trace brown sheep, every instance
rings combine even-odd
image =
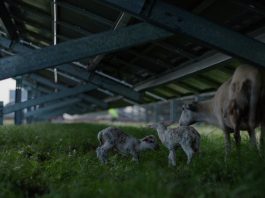
[[[264,82],[265,78],[264,71],[252,66],[243,65],[237,68],[233,76],[219,87],[215,94],[214,98],[206,101],[184,105],[182,113],[179,122],[180,125],[190,125],[200,121],[216,125],[224,131],[226,153],[229,153],[231,146],[229,133],[236,130],[235,137],[236,142],[239,144],[240,141],[239,130],[248,130],[251,142],[256,145],[255,129],[260,123],[265,127],[264,117],[262,117],[262,112],[264,112],[264,105],[262,102],[264,98]],[[263,126],[262,128],[261,141],[265,132]]]

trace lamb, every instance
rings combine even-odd
[[[159,148],[159,145],[155,136],[151,135],[145,137],[141,139],[137,139],[134,137],[127,134],[120,129],[115,127],[109,127],[99,131],[99,132],[97,137],[100,143],[100,146],[96,149],[96,153],[98,158],[101,162],[102,164],[106,164],[108,160],[107,154],[109,150],[113,148],[117,150],[119,152],[123,154],[128,155],[128,154],[132,155],[134,161],[139,161],[139,152],[145,150],[155,150]]]
[[[231,149],[230,134],[236,130],[235,139],[238,145],[240,141],[239,130],[248,130],[251,142],[256,146],[256,139],[254,130],[260,123],[264,126],[265,122],[265,117],[261,114],[265,112],[265,107],[263,103],[264,95],[264,82],[263,82],[265,75],[263,71],[251,66],[244,65],[237,68],[232,78],[224,82],[217,90],[214,98],[205,101],[188,104],[183,105],[182,113],[180,117],[179,124],[183,126],[187,126],[197,122],[205,122],[219,127],[224,131],[225,147],[225,152],[227,156]],[[262,128],[261,139],[265,134],[264,127]]]
[[[166,128],[172,123],[162,122],[158,122],[160,123],[155,123],[148,126],[151,128],[156,129],[158,134],[159,138],[164,146],[168,148],[169,152],[168,161],[170,166],[171,165],[176,166],[176,149],[180,146],[183,150],[187,156],[187,164],[190,164],[192,158],[195,153],[199,152],[200,142],[200,135],[197,130],[190,126],[182,126],[175,128]]]

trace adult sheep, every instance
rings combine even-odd
[[[247,130],[249,134],[251,143],[256,146],[255,128],[260,124],[262,125],[262,130],[261,139],[265,133],[264,128],[265,118],[261,116],[264,112],[265,106],[263,103],[264,96],[264,84],[265,74],[262,70],[252,66],[246,65],[242,65],[236,69],[232,77],[223,83],[218,89],[212,99],[196,103],[183,105],[183,110],[179,122],[180,125],[190,125],[197,122],[205,122],[220,127],[224,133],[226,154],[230,153],[231,146],[230,137],[230,133],[236,130],[235,137],[236,142],[239,143],[240,139],[238,140],[239,130]]]

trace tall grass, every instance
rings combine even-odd
[[[243,138],[240,157],[233,148],[230,158],[224,161],[223,136],[219,130],[202,126],[196,128],[202,133],[201,153],[192,161],[191,165],[186,166],[186,157],[180,149],[177,153],[177,167],[168,167],[167,160],[168,151],[161,145],[161,150],[142,153],[139,165],[132,161],[130,157],[125,157],[111,152],[108,165],[101,165],[96,157],[95,152],[98,143],[96,139],[97,132],[107,126],[104,125],[82,124],[37,124],[26,126],[6,126],[0,127],[0,197],[128,197],[244,197],[265,197],[265,160],[259,156],[256,151],[249,147],[247,138]],[[127,127],[123,126],[121,128],[139,138],[145,135],[156,132],[147,128]]]

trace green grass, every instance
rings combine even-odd
[[[241,158],[237,156],[234,148],[231,155],[225,162],[224,155],[223,135],[219,130],[202,126],[197,128],[202,134],[201,151],[200,156],[195,157],[191,165],[186,166],[186,157],[180,149],[177,153],[177,167],[168,167],[167,160],[168,151],[161,145],[161,150],[142,153],[139,165],[132,161],[130,157],[125,157],[114,153],[110,153],[110,160],[108,165],[101,165],[96,157],[95,152],[98,143],[96,139],[97,132],[107,126],[104,125],[81,124],[39,124],[26,126],[0,126],[0,197],[127,197],[247,197],[265,197],[265,161],[252,149],[248,145],[248,139],[244,137],[241,153]],[[123,126],[123,130],[140,138],[155,131],[149,129]]]

